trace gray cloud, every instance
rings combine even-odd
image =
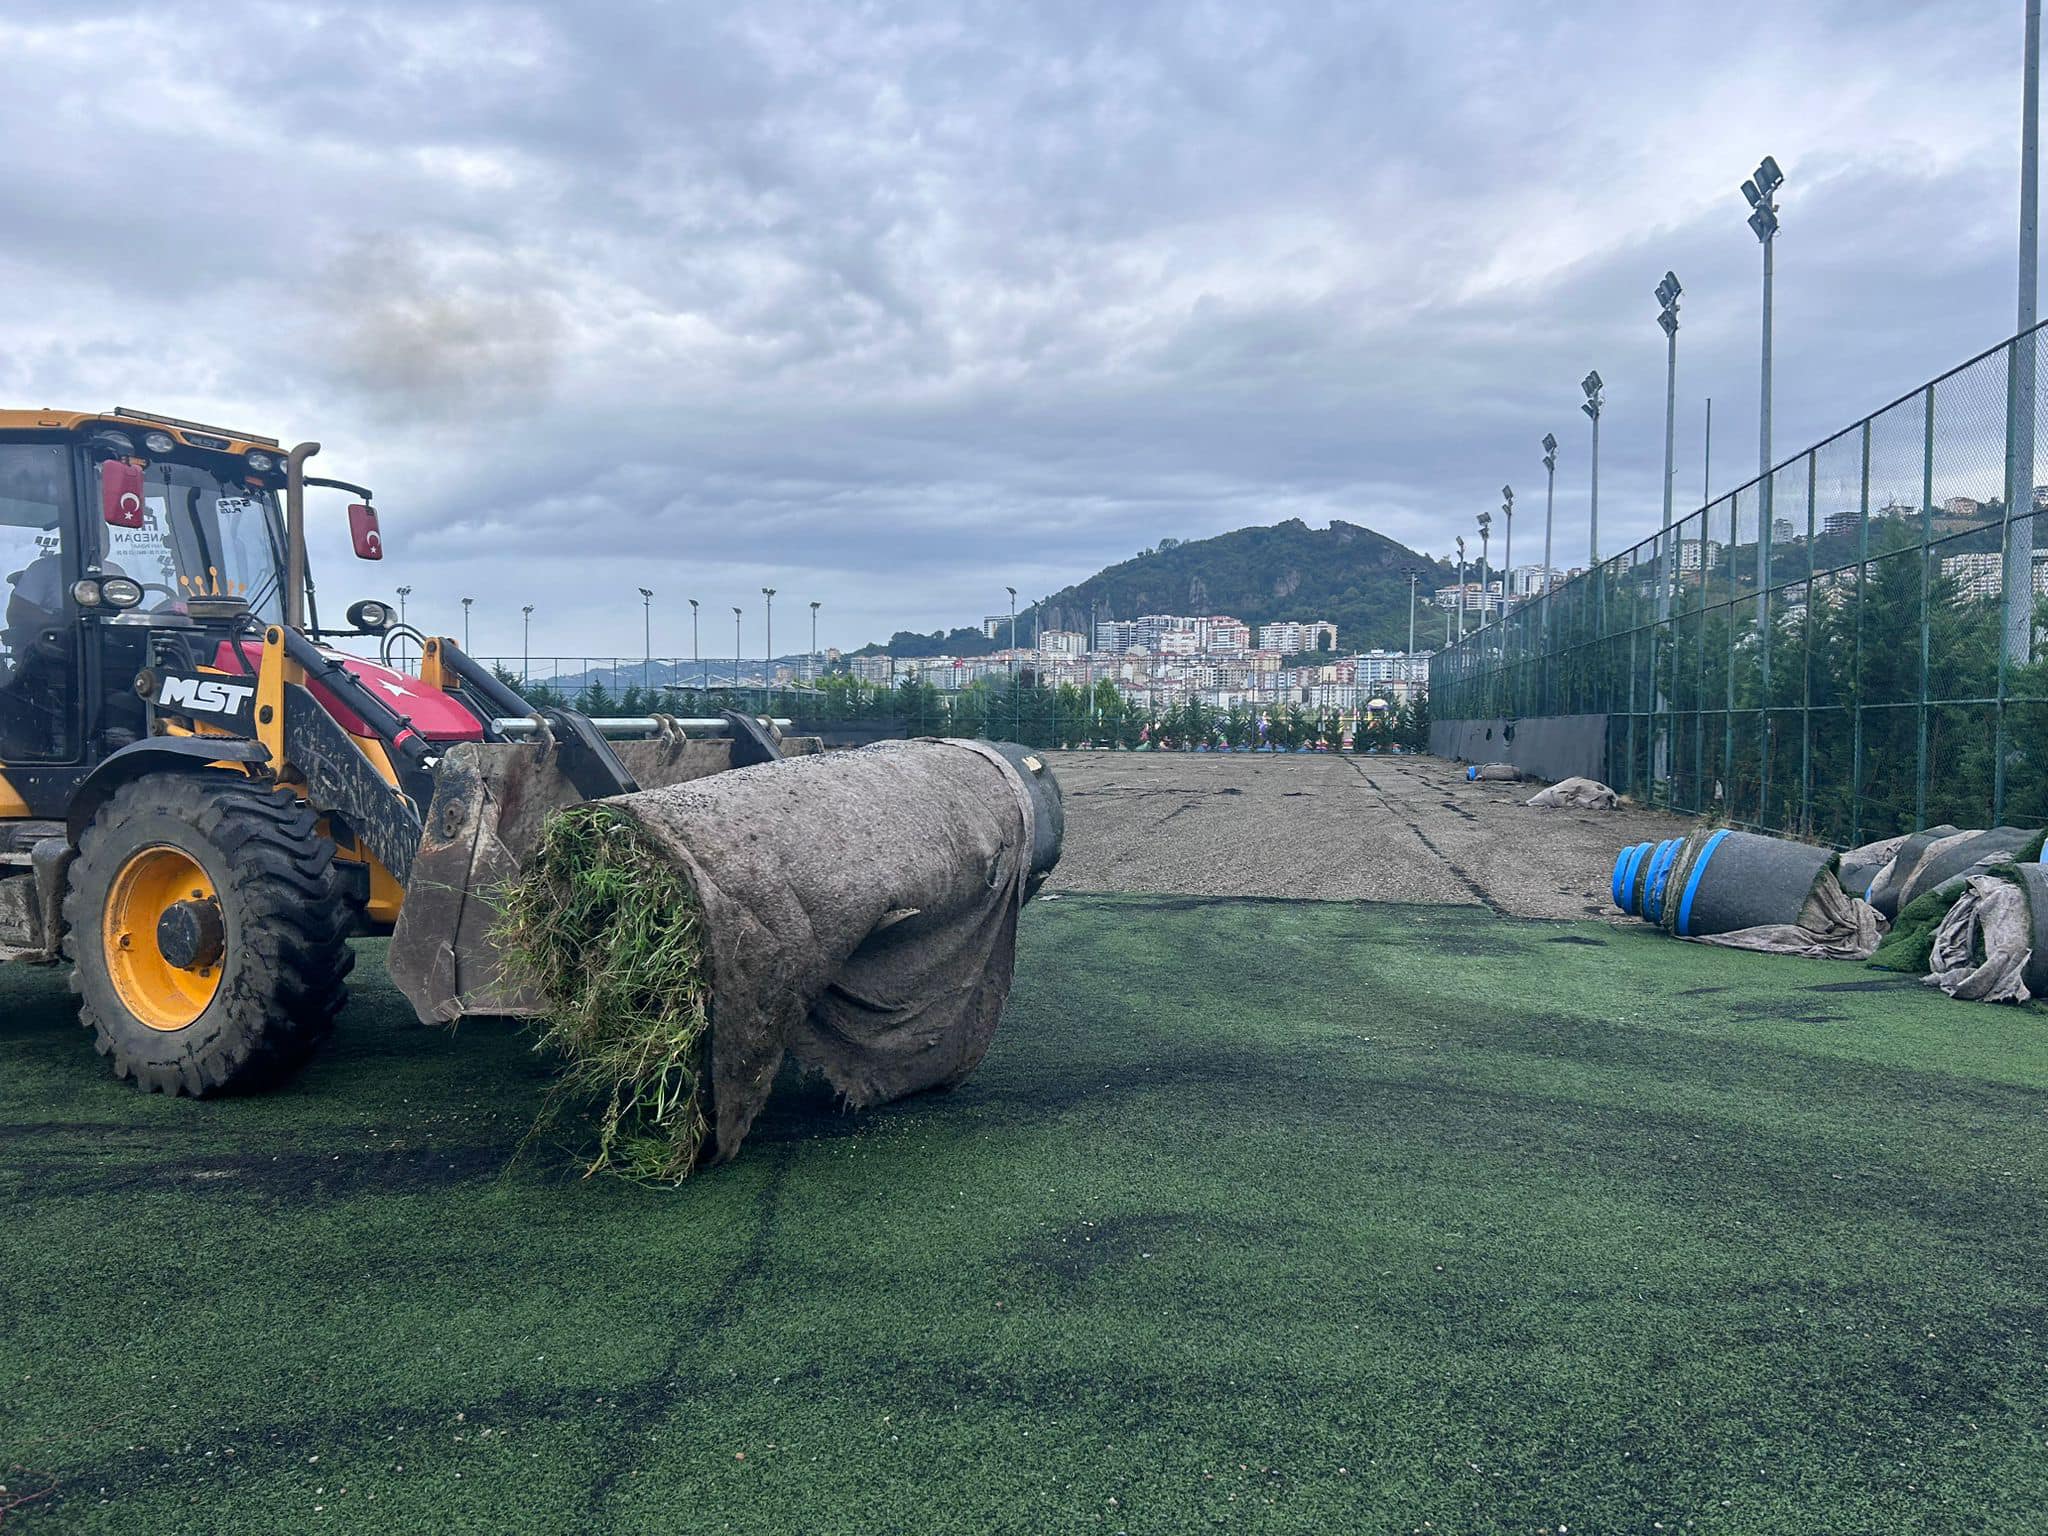
[[[636,651],[638,584],[662,593],[660,648],[687,649],[684,596],[755,615],[764,583],[795,609],[818,597],[828,644],[975,618],[1007,584],[1047,591],[1154,541],[1292,516],[1353,519],[1439,552],[1513,481],[1527,539],[1542,491],[1537,438],[1560,435],[1559,547],[1583,541],[1585,432],[1575,382],[1593,365],[1609,380],[1601,507],[1608,548],[1653,526],[1659,501],[1663,348],[1649,292],[1667,265],[1683,276],[1681,503],[1697,500],[1701,397],[1715,396],[1717,486],[1754,469],[1757,254],[1733,186],[1766,149],[1789,169],[1779,267],[1778,447],[1789,453],[2010,329],[2019,29],[2003,4],[1849,7],[1436,4],[759,4],[736,8],[168,3],[0,18],[0,195],[10,213],[0,249],[0,387],[33,404],[141,403],[326,443],[323,467],[374,484],[388,505],[389,562],[350,570],[337,528],[318,548],[330,594],[409,580],[419,614],[445,626],[477,595],[479,649],[517,650],[519,603],[535,602],[537,648]]]

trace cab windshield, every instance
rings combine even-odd
[[[144,585],[144,611],[180,614],[188,597],[241,596],[260,623],[282,622],[283,539],[275,492],[251,488],[240,479],[240,466],[225,467],[221,474],[203,463],[165,459],[151,462],[144,473],[144,523],[138,528],[103,526],[103,571],[126,575]]]

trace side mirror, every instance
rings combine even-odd
[[[108,459],[99,467],[103,519],[108,526],[135,529],[145,524],[146,510],[143,492],[145,474],[136,465],[120,459]]]
[[[348,513],[355,554],[362,560],[381,561],[383,552],[377,511],[367,503],[356,503],[349,506]]]

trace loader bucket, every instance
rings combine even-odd
[[[389,972],[422,1021],[450,1023],[466,1016],[532,1016],[541,1011],[541,1000],[508,977],[492,940],[506,888],[519,877],[549,815],[586,799],[571,782],[556,747],[539,743],[456,743],[446,751],[435,768],[435,790],[388,957]],[[734,766],[735,740],[670,736],[610,743],[613,751],[643,789],[657,789],[721,773]],[[778,742],[783,756],[802,756],[821,750],[816,738],[792,737]]]

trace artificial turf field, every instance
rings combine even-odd
[[[291,1092],[206,1104],[139,1097],[104,1073],[54,972],[0,967],[0,1456],[5,1530],[192,1531],[1309,1532],[2021,1532],[2048,1529],[2048,1013],[1946,1002],[1873,971],[1707,949],[1598,925],[1508,921],[1476,908],[1069,896],[1027,909],[1013,1005],[987,1062],[963,1089],[852,1118],[803,1093],[769,1113],[738,1161],[669,1191],[566,1176],[558,1147],[517,1150],[549,1077],[510,1027],[418,1028],[367,948],[338,1041]]]

